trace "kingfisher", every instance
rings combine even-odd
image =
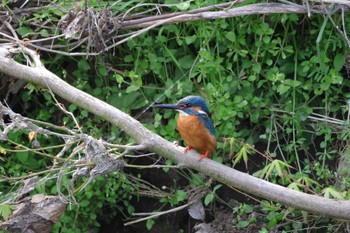
[[[175,104],[159,104],[153,105],[153,107],[160,108],[169,109],[173,109],[179,112],[180,114],[177,120],[177,126],[182,139],[189,145],[185,148],[184,153],[185,153],[191,149],[195,149],[200,155],[199,161],[205,158],[211,158],[217,144],[214,127],[209,117],[210,114],[208,106],[205,101],[202,97],[198,96],[191,95],[184,98],[180,100]]]

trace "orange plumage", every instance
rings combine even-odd
[[[183,139],[190,147],[195,149],[199,153],[204,156],[207,152],[207,157],[211,158],[212,155],[215,149],[217,144],[215,136],[213,136],[205,126],[205,124],[195,115],[191,115],[185,116],[180,114],[177,120],[177,124],[180,134]]]

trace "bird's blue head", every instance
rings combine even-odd
[[[205,101],[202,97],[198,96],[188,96],[182,99],[177,102],[177,105],[180,106],[180,112],[181,110],[188,114],[194,113],[191,111],[193,110],[199,112],[201,111],[209,115],[209,109]]]
[[[184,98],[180,100],[175,104],[157,104],[152,106],[155,107],[169,109],[174,109],[184,114],[193,115],[204,114],[208,115],[210,114],[208,106],[203,98],[199,96],[195,96],[191,95]]]
[[[215,130],[213,125],[209,118],[210,113],[209,110],[208,106],[203,98],[199,96],[188,96],[180,100],[175,104],[157,104],[152,106],[154,107],[168,109],[173,109],[179,111],[181,115],[187,116],[188,115],[194,115],[198,116],[200,120],[202,120],[205,124],[206,128],[209,130],[212,135],[215,135]]]

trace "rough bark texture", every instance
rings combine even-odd
[[[10,232],[16,232],[39,233],[47,233],[51,232],[53,226],[59,219],[65,210],[67,204],[62,202],[59,197],[51,196],[47,196],[40,194],[38,194],[33,196],[22,199],[19,203],[15,205],[16,209],[9,220],[1,224],[0,223],[0,227]]]

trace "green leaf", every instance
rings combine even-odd
[[[264,43],[267,44],[271,42],[271,37],[267,36],[264,36],[263,39]]]
[[[95,97],[100,96],[102,93],[102,89],[98,87],[95,89],[94,88],[93,94]]]
[[[332,78],[332,84],[342,84],[343,80],[343,77],[339,75],[333,75]]]
[[[101,76],[105,76],[107,72],[107,67],[104,65],[100,65],[98,68],[98,72]]]
[[[155,222],[153,219],[148,219],[146,223],[146,228],[149,230],[151,230]]]
[[[12,212],[15,208],[14,206],[10,205],[0,205],[0,216],[6,221],[8,220],[12,213]]]
[[[252,70],[256,73],[260,73],[261,69],[261,64],[260,63],[256,63],[258,64],[255,64],[252,66]]]
[[[191,176],[191,182],[196,186],[200,186],[204,184],[205,183],[203,179],[198,174],[194,174],[194,172]]]
[[[29,153],[27,152],[17,152],[16,155],[19,161],[23,163],[24,164],[25,164],[28,158]]]
[[[131,85],[126,89],[126,93],[130,93],[135,91],[139,89],[140,89],[140,87],[135,85]]]
[[[300,184],[298,183],[294,182],[290,184],[289,183],[288,188],[289,188],[293,190],[300,191],[300,186],[299,188]]]
[[[233,162],[233,166],[234,166],[242,160],[245,162],[246,168],[247,166],[248,158],[248,154],[250,154],[249,149],[248,147],[244,146],[243,146],[235,156],[235,158]]]
[[[253,212],[254,211],[254,207],[250,205],[246,204],[244,204],[242,210],[245,212],[243,213],[249,214]]]
[[[277,173],[281,177],[283,177],[286,172],[286,167],[291,167],[290,165],[280,160],[276,159],[273,162],[265,166],[258,174],[260,178],[267,178],[271,175]]]
[[[306,176],[303,176],[297,180],[298,182],[307,186],[308,187],[312,186],[313,185],[320,186],[320,184],[316,181]]]
[[[178,60],[179,63],[182,68],[186,69],[190,69],[192,67],[194,60],[194,59],[191,55],[187,55],[183,57]]]
[[[228,32],[225,36],[228,40],[232,42],[236,41],[236,36],[234,32],[233,31],[229,31],[231,32]]]
[[[279,86],[278,84],[277,91],[280,95],[281,93],[281,95],[287,93],[290,88],[291,87],[284,84],[280,84]]]
[[[322,192],[324,195],[324,197],[329,198],[334,198],[339,200],[343,200],[344,199],[341,193],[332,187],[329,187],[325,188]]]
[[[87,200],[84,200],[79,203],[81,207],[85,207],[89,205],[91,203]]]
[[[117,73],[116,74],[115,72],[114,77],[116,80],[118,84],[122,84],[124,80],[124,77]]]
[[[222,184],[219,184],[215,186],[213,190],[214,193],[220,188],[222,187]]]
[[[186,11],[189,7],[190,5],[190,1],[185,1],[187,2],[184,2],[177,4],[176,5],[177,8],[182,11]]]
[[[344,65],[345,63],[345,56],[342,54],[337,54],[334,58],[333,63],[334,69],[338,71],[340,71]]]
[[[132,215],[135,211],[135,209],[132,205],[128,205],[127,210],[129,215]]]
[[[16,32],[22,37],[28,36],[29,32],[30,33],[34,31],[30,28],[26,27],[20,27],[16,29]]]
[[[129,54],[130,55],[126,55],[124,58],[125,63],[126,62],[130,62],[134,61],[134,60],[133,56]]]
[[[90,70],[90,66],[87,61],[86,59],[80,59],[78,63],[78,68],[83,71],[87,71]]]
[[[269,221],[268,226],[269,230],[270,229],[274,227],[275,225],[276,227],[277,222],[277,218],[273,218]]]
[[[187,193],[185,191],[181,190],[177,190],[176,193],[176,197],[179,202],[180,202],[186,199]]]
[[[94,221],[95,219],[96,221],[97,215],[95,213],[91,212],[90,215],[90,219]]]
[[[214,194],[212,193],[210,193],[206,195],[204,202],[204,203],[207,207],[209,203],[210,204],[213,200],[214,198]]]
[[[40,35],[43,37],[48,37],[49,35],[48,31],[46,29],[42,29],[41,31],[40,29]]]
[[[186,36],[185,39],[187,45],[192,44],[195,40],[196,42],[197,36],[195,35],[191,35],[193,36]]]
[[[251,223],[248,221],[239,221],[236,226],[239,228],[245,228]]]
[[[176,205],[180,202],[186,199],[187,193],[182,190],[177,190],[175,194],[172,198],[171,200],[171,204]]]

